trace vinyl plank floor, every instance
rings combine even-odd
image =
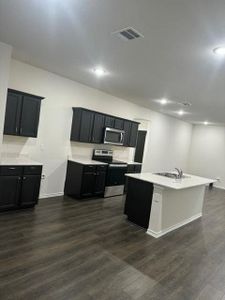
[[[152,300],[225,300],[225,191],[214,189],[206,191],[205,198],[203,217],[159,239],[146,235],[144,230],[128,222],[123,214],[124,198],[120,197],[79,201],[66,197],[60,197],[41,200],[36,208],[25,210],[1,213],[0,217],[0,300],[52,300]]]

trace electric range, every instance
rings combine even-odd
[[[94,150],[92,158],[94,160],[106,163],[108,163],[108,168],[107,172],[106,181],[105,192],[104,197],[110,197],[114,196],[121,195],[124,193],[125,178],[125,174],[127,171],[127,163],[122,161],[116,160],[113,159],[113,151],[111,150]]]

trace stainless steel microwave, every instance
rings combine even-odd
[[[124,143],[124,139],[125,131],[112,128],[106,127],[105,129],[104,140],[104,144],[121,145],[125,144]]]

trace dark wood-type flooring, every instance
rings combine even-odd
[[[159,239],[155,239],[145,234],[143,230],[127,222],[123,214],[123,202],[122,197],[107,199],[90,200],[81,202],[65,197],[60,197],[41,200],[38,206],[33,210],[25,210],[0,214],[0,300],[13,299],[21,299],[25,300],[40,299],[68,300],[72,299],[87,300],[101,300],[105,299],[122,300],[130,299],[147,300],[153,299],[162,300],[225,300],[225,191],[215,189],[206,193],[203,218],[194,222]]]

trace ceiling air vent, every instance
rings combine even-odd
[[[121,38],[125,40],[133,40],[141,37],[143,38],[144,36],[136,30],[135,29],[131,27],[126,27],[128,28],[125,28],[121,30],[114,32],[112,33],[114,34]]]

